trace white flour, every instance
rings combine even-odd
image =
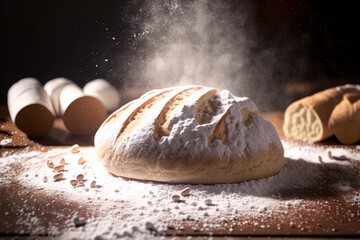
[[[199,230],[210,230],[218,226],[211,222],[235,218],[239,216],[269,216],[292,206],[301,207],[304,199],[288,193],[304,189],[315,193],[323,188],[329,188],[336,192],[350,192],[346,200],[350,204],[359,204],[359,195],[360,177],[351,166],[351,161],[360,161],[360,153],[349,149],[316,147],[311,145],[306,147],[290,142],[282,141],[285,151],[286,163],[284,168],[278,175],[268,178],[235,184],[203,185],[172,185],[163,183],[145,182],[124,179],[110,175],[97,161],[94,148],[83,148],[78,154],[71,154],[68,148],[64,149],[55,148],[47,153],[24,150],[15,154],[4,152],[0,159],[0,186],[4,187],[13,183],[13,174],[10,174],[12,168],[21,164],[23,170],[16,178],[19,184],[32,194],[41,194],[47,196],[58,196],[65,199],[70,203],[79,203],[95,216],[85,219],[85,226],[75,227],[74,220],[81,225],[83,220],[75,211],[72,218],[68,220],[65,232],[52,224],[47,230],[39,224],[43,214],[23,214],[26,209],[18,209],[17,213],[19,230],[25,232],[26,227],[31,227],[31,234],[40,234],[45,232],[56,235],[60,234],[62,239],[91,239],[136,238],[149,238],[166,230],[169,222],[187,220],[200,220],[205,223]],[[63,156],[66,160],[64,180],[53,182],[54,171],[46,166],[46,160],[52,159],[56,165]],[[178,193],[185,187],[191,187],[190,197],[181,197],[182,202],[172,202],[168,194]],[[84,187],[73,187],[69,182],[81,173],[85,175]],[[76,162],[81,155],[87,161],[84,165],[80,165]],[[254,227],[265,228],[270,227],[254,221]],[[350,213],[349,218],[359,218],[359,213]],[[330,159],[326,153],[330,150],[336,159]],[[90,184],[95,179],[97,184],[95,188],[90,188]],[[246,218],[237,225],[248,224]],[[229,233],[233,230],[233,226],[228,226]],[[59,216],[64,216],[63,212],[59,210]],[[318,159],[319,154],[322,158],[322,164]],[[193,229],[199,227],[194,224]]]

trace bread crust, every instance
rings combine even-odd
[[[117,155],[112,151],[97,151],[99,160],[110,173],[127,178],[133,179],[148,180],[161,182],[178,183],[203,184],[233,183],[263,178],[275,175],[281,170],[285,162],[283,149],[280,149],[270,142],[268,149],[254,154],[248,154],[242,157],[233,157],[229,159],[217,158],[218,157],[199,159],[192,161],[187,155],[180,158],[158,158],[150,155],[144,154],[129,156],[121,156]]]
[[[335,107],[342,101],[344,94],[351,93],[355,93],[360,91],[360,86],[352,85],[344,85],[341,86],[324,90],[294,102],[288,106],[285,112],[283,130],[286,137],[300,140],[305,139],[315,142],[320,142],[334,135],[334,131],[329,125],[329,119]]]
[[[329,124],[329,128],[332,130],[339,141],[344,144],[354,144],[360,140],[360,91],[358,92],[344,94],[342,101],[334,108],[330,117]]]
[[[122,177],[147,180],[176,183],[212,184],[217,183],[231,183],[267,177],[278,173],[284,165],[284,153],[282,145],[274,127],[268,122],[259,116],[255,105],[249,98],[238,98],[225,91],[219,92],[215,89],[201,86],[185,86],[154,91],[145,94],[140,98],[116,111],[105,121],[96,134],[95,139],[95,145],[99,160],[109,172]]]

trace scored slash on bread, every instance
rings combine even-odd
[[[191,87],[175,94],[171,99],[166,102],[156,120],[154,131],[154,139],[157,140],[164,136],[169,136],[171,130],[169,126],[171,114],[175,108],[185,102],[187,98],[196,92],[203,89],[203,87],[196,87]],[[135,109],[125,121],[117,137],[117,146],[128,133],[140,123],[142,117],[150,110],[153,105],[157,104],[165,98],[167,94],[173,91],[175,89],[168,89],[152,97]],[[210,89],[199,98],[196,102],[196,110],[195,119],[200,124],[205,124],[210,122],[219,109],[215,109],[214,106],[210,106],[211,99],[219,92],[215,89]],[[220,139],[224,144],[226,141],[226,132],[225,121],[227,116],[229,115],[230,109],[228,109],[222,116],[212,134],[208,138],[208,143],[211,144],[216,139]],[[243,121],[245,120],[246,113]]]
[[[169,136],[171,130],[169,126],[171,114],[175,108],[185,102],[187,98],[198,91],[204,89],[200,85],[195,87],[190,87],[182,91],[178,92],[169,100],[166,103],[162,108],[162,110],[156,119],[154,131],[154,139],[158,140],[163,136]],[[170,92],[174,91],[174,87],[173,89],[168,89],[155,95],[148,99],[133,111],[129,115],[122,125],[117,138],[117,145],[121,142],[128,133],[140,123],[142,117],[150,110],[153,105],[157,104],[165,98]],[[218,91],[215,89],[210,89],[202,95],[200,97],[196,102],[196,113],[195,118],[199,124],[204,124],[210,122],[214,114],[216,114],[216,109],[212,111],[208,110],[211,108],[209,102],[215,95]],[[224,134],[219,135],[219,130],[221,129],[225,132],[224,126],[227,115],[228,117],[229,109],[220,120],[212,135],[208,137],[210,143],[216,138],[220,139],[225,142]],[[105,121],[105,124],[110,121],[114,121],[119,115],[136,102],[131,102],[116,112]],[[153,91],[144,95],[147,96],[152,95]],[[141,100],[134,100],[136,101],[142,101]]]
[[[210,122],[213,116],[220,109],[218,109],[216,104],[215,104],[211,106],[209,102],[210,102],[213,97],[215,97],[218,92],[216,89],[210,89],[210,90],[203,94],[196,102],[196,111],[195,118],[199,124],[204,124]]]
[[[151,107],[161,101],[166,94],[171,91],[171,89],[162,92],[152,97],[146,101],[133,111],[123,124],[123,126],[120,130],[118,137],[117,143],[120,143],[124,137],[125,136],[134,128],[139,124],[142,118]]]
[[[218,139],[222,141],[222,143],[224,143],[226,142],[227,130],[225,124],[226,124],[225,121],[228,116],[229,116],[230,110],[229,108],[223,115],[220,120],[216,126],[216,127],[211,136],[209,136],[208,140],[208,144],[210,144],[216,139]]]
[[[256,105],[249,99],[236,97],[226,90],[220,92],[216,89],[202,86],[182,86],[151,91],[124,106],[112,114],[101,126],[95,136],[95,146],[97,150],[99,161],[113,174],[124,177],[148,180],[185,183],[225,183],[236,182],[270,176],[279,172],[284,163],[283,149],[279,138],[273,126],[258,115]]]
[[[166,103],[162,108],[162,110],[156,119],[154,131],[154,139],[157,140],[164,136],[169,136],[171,129],[169,126],[171,114],[175,108],[185,102],[187,98],[199,90],[203,89],[203,87],[191,87],[177,93],[169,100]],[[146,115],[146,112],[150,110],[152,106],[163,100],[167,94],[175,89],[171,89],[162,92],[152,97],[143,103],[133,111],[125,121],[118,135],[117,145],[119,144],[126,135],[140,123],[142,116]],[[215,89],[210,89],[202,95],[199,98],[196,102],[196,110],[195,119],[200,124],[204,124],[209,123],[219,110],[218,107],[210,104],[213,97],[219,92]],[[209,144],[215,140],[213,139],[220,139],[224,144],[226,140],[226,132],[225,121],[230,112],[230,108],[224,112],[212,134],[209,137]],[[247,108],[241,110],[243,117],[241,124],[245,125],[248,118],[251,114],[255,114],[254,112],[250,112]],[[135,102],[132,102],[125,106],[108,119],[105,123],[116,118],[120,114],[133,104]]]
[[[169,125],[171,114],[174,109],[181,104],[189,97],[194,93],[199,90],[203,88],[201,87],[191,87],[191,88],[184,90],[177,94],[171,99],[166,103],[161,112],[158,116],[155,124],[154,137],[155,140],[159,140],[162,136],[169,136],[170,132]]]

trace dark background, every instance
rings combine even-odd
[[[123,1],[2,1],[2,43],[1,96],[0,103],[6,103],[6,94],[11,84],[24,77],[35,77],[43,83],[55,77],[67,77],[82,86],[88,81],[97,78],[104,78],[108,80],[120,89],[126,85],[129,78],[127,65],[133,57],[138,56],[133,36],[139,23],[134,24],[134,16],[141,6],[141,2]],[[271,42],[274,36],[281,34],[284,40],[289,42],[298,39],[305,35],[308,42],[306,51],[311,66],[304,78],[296,81],[317,83],[325,87],[340,84],[345,82],[360,83],[360,60],[359,13],[354,1],[308,1],[304,0],[296,1],[259,1],[253,1],[252,14],[256,20],[253,27],[263,41]],[[113,57],[120,52],[122,57]]]

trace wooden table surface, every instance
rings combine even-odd
[[[276,238],[293,237],[339,237],[354,238],[359,237],[360,223],[359,203],[355,204],[348,204],[340,193],[336,195],[331,194],[319,195],[314,198],[308,198],[306,192],[301,196],[306,196],[301,200],[307,204],[307,209],[288,209],[286,214],[276,214],[260,219],[265,226],[271,225],[265,228],[255,227],[251,224],[239,227],[234,223],[234,229],[231,233],[221,228],[212,230],[213,238],[228,236],[239,237],[246,237],[250,236],[260,238],[272,237]],[[25,190],[21,188],[16,181],[12,181],[8,186],[0,185],[0,238],[24,237],[32,235],[32,229],[25,226],[19,226],[18,220],[19,216],[18,211],[26,201],[28,211],[33,211],[33,214],[41,214],[39,225],[47,225],[55,219],[60,226],[70,218],[70,214],[75,210],[79,212],[86,217],[91,213],[91,209],[81,208],[76,203],[64,204],[60,197],[44,196],[29,188],[25,191],[32,191],[37,200],[24,193]],[[43,152],[55,147],[70,146],[76,143],[85,147],[93,147],[93,134],[81,137],[72,135],[65,129],[61,119],[56,119],[53,129],[45,137],[38,139],[30,139],[15,126],[10,120],[6,106],[0,105],[0,141],[10,137],[14,140],[0,149],[0,156],[5,152],[15,153],[27,146],[32,150],[38,150],[43,147]],[[189,225],[183,223],[184,229],[179,230],[170,226],[166,233],[168,237],[175,235],[185,238],[189,236],[209,236],[206,231],[201,232],[192,230]],[[284,138],[281,128],[283,120],[283,112],[261,114],[274,124],[281,138]],[[312,231],[290,226],[288,216],[302,223],[313,223]],[[337,140],[333,138],[317,145],[337,147],[353,148],[356,146],[341,146]],[[62,216],[55,215],[53,209],[44,210],[42,206],[51,201],[55,203],[51,205],[63,210]],[[233,223],[244,220],[239,212],[239,217],[228,220]],[[48,238],[47,233],[42,233],[38,238]],[[349,220],[348,213],[355,213],[355,217]],[[355,165],[356,171],[360,173],[358,161]],[[16,178],[16,174],[19,169],[14,169],[14,179]],[[318,204],[314,204],[315,199]],[[312,213],[316,211],[316,216]]]

